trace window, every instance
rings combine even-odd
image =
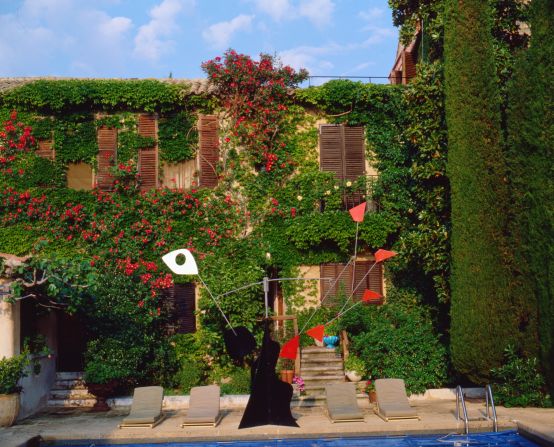
[[[174,284],[173,287],[169,288],[164,291],[164,304],[169,315],[168,331],[172,334],[185,333],[192,333],[196,332],[196,315],[195,317],[196,303],[195,286],[192,282],[185,284]]]
[[[322,300],[329,291],[329,294],[322,305],[329,306],[337,305],[339,296],[342,295],[349,297],[352,293],[353,288],[357,288],[352,299],[354,302],[361,300],[366,289],[374,291],[381,294],[383,293],[383,281],[382,264],[378,263],[372,268],[374,261],[362,261],[358,260],[355,264],[355,273],[353,282],[353,274],[354,264],[352,263],[345,269],[346,264],[340,263],[329,263],[320,265],[320,278],[330,278],[331,281],[321,281],[321,291],[320,300]],[[338,277],[339,279],[333,286],[333,284]],[[372,270],[367,274],[370,269]]]
[[[212,187],[217,186],[218,182],[217,168],[217,164],[219,160],[219,148],[218,125],[218,119],[216,115],[200,115],[198,123],[199,139],[199,186],[204,187]]]
[[[157,116],[150,114],[140,114],[138,118],[138,132],[141,136],[154,139],[156,142],[152,147],[140,148],[138,154],[138,172],[140,176],[140,182],[141,190],[147,190],[158,187],[158,155],[157,132]]]
[[[93,173],[92,168],[89,164],[82,162],[77,163],[69,163],[67,167],[67,187],[72,189],[81,190],[91,190],[93,186]]]
[[[365,163],[365,143],[364,127],[360,126],[351,126],[328,124],[320,125],[319,132],[320,166],[321,170],[334,173],[336,178],[343,182],[356,180],[358,177],[366,174]],[[344,197],[345,203],[348,207],[354,206],[360,203],[364,200],[362,192],[355,192]]]
[[[104,126],[100,126],[97,131],[97,142],[99,150],[98,152],[97,163],[96,182],[99,189],[106,190],[111,189],[114,179],[110,170],[115,164],[117,148],[117,129]]]
[[[53,146],[53,141],[50,137],[50,139],[39,139],[37,143],[38,147],[35,153],[39,156],[46,159],[55,160],[55,150]]]

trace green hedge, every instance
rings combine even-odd
[[[526,337],[522,319],[531,317],[511,294],[512,260],[509,256],[511,251],[506,239],[507,213],[509,202],[505,168],[502,151],[500,105],[491,31],[491,12],[487,3],[480,0],[469,0],[462,3],[457,0],[446,0],[445,50],[446,114],[449,147],[448,170],[452,193],[452,267],[451,348],[454,367],[473,381],[482,383],[488,380],[491,368],[501,365],[505,346],[510,343],[519,344],[520,338]]]
[[[531,44],[529,49],[518,62],[510,89],[511,101],[508,120],[509,142],[508,160],[510,169],[510,178],[514,196],[514,250],[518,257],[525,301],[531,304],[538,303],[538,312],[541,362],[552,395],[554,395],[554,225],[554,181],[551,162],[554,158],[554,74],[552,70],[554,63],[554,5],[549,0],[536,0],[532,3]]]

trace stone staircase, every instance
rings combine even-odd
[[[50,392],[48,403],[48,407],[92,407],[96,401],[95,397],[89,393],[84,383],[82,372],[56,372],[56,380]]]
[[[302,349],[301,354],[301,375],[305,384],[305,394],[301,400],[321,401],[325,399],[325,385],[331,383],[339,383],[345,381],[343,361],[339,353],[334,349],[330,349],[323,347],[311,346]]]

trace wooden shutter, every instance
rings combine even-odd
[[[345,180],[344,163],[344,159],[343,155],[344,149],[343,126],[339,125],[332,125],[326,124],[320,126],[319,131],[320,163],[320,167],[322,171],[333,172],[338,180]]]
[[[141,181],[141,190],[147,190],[158,187],[158,155],[157,132],[157,119],[155,115],[149,114],[140,114],[138,121],[138,132],[140,136],[152,138],[157,141],[152,147],[142,148],[139,149],[138,158],[138,171]]]
[[[170,333],[192,333],[196,332],[195,299],[195,286],[192,282],[185,284],[175,284],[171,287],[164,290],[164,304],[169,316],[169,325]]]
[[[105,126],[101,126],[97,132],[98,153],[97,162],[97,168],[96,181],[98,188],[104,190],[111,189],[114,178],[109,169],[115,165],[117,145],[117,128],[109,128]]]
[[[403,73],[402,71],[403,79],[403,84],[406,84],[412,79],[416,76],[417,72],[416,68],[417,54],[411,51],[405,50],[402,54],[402,65]]]
[[[321,301],[327,295],[323,304],[325,306],[333,306],[338,304],[338,299],[340,292],[347,297],[350,295],[352,288],[352,273],[351,266],[345,269],[344,270],[345,264],[337,263],[320,264],[320,278],[331,278],[333,281],[321,281]],[[339,279],[333,286],[333,284],[338,277]]]
[[[38,147],[35,153],[40,157],[52,160],[56,159],[55,158],[55,150],[53,146],[53,142],[52,139],[39,139],[38,142]]]
[[[353,181],[359,177],[365,175],[365,136],[364,127],[360,126],[354,126],[350,127],[346,126],[344,129],[344,149],[345,179]],[[349,208],[358,205],[364,201],[363,193],[358,191],[344,196],[345,207]]]
[[[200,169],[199,186],[204,187],[215,187],[218,183],[217,166],[219,159],[218,119],[216,115],[200,115],[198,123],[199,137],[199,165]]]
[[[345,264],[336,263],[320,264],[320,278],[332,278],[333,282],[340,274],[340,278],[333,287],[331,281],[321,281],[321,295],[320,300],[324,298],[328,291],[332,286],[332,289],[323,303],[324,306],[332,306],[338,304],[338,295],[341,291],[345,294],[347,298],[352,294],[352,290],[356,288],[352,301],[359,301],[363,296],[365,289],[369,289],[381,294],[383,293],[382,274],[382,268],[381,264],[375,265],[367,276],[365,276],[368,271],[374,264],[372,261],[357,261],[355,265],[351,264],[345,269]],[[354,282],[352,282],[353,276],[353,269],[355,269]]]

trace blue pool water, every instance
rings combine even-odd
[[[251,441],[222,441],[183,443],[127,444],[106,444],[92,441],[69,446],[65,443],[63,447],[81,447],[85,446],[92,447],[98,446],[107,447],[506,447],[537,447],[537,445],[520,435],[515,431],[506,431],[497,433],[478,433],[467,435],[436,435],[414,436],[375,436],[359,438],[358,437],[303,439],[278,439]]]

